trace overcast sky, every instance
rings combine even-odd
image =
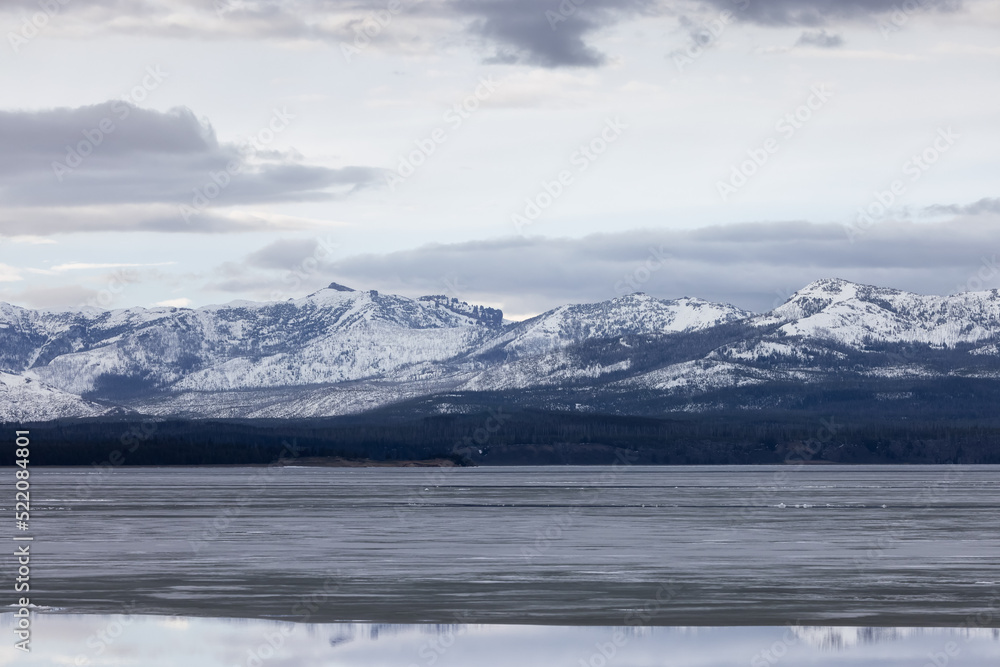
[[[299,297],[331,282],[410,295],[444,294],[501,308],[512,319],[568,302],[598,301],[636,290],[665,298],[697,296],[765,311],[811,280],[833,276],[927,293],[1000,288],[1000,3],[987,0],[368,0],[5,0],[0,12],[0,300],[37,308],[192,306],[238,300]]]

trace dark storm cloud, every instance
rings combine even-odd
[[[979,218],[928,224],[886,222],[871,229],[860,243],[850,243],[842,225],[798,222],[738,224],[679,231],[636,231],[571,238],[518,237],[464,243],[431,245],[407,251],[351,256],[322,265],[303,283],[302,294],[334,281],[359,289],[376,289],[410,295],[445,294],[471,302],[504,304],[508,313],[535,313],[566,303],[599,301],[639,290],[661,298],[691,296],[729,303],[763,312],[786,300],[791,293],[816,279],[834,277],[931,294],[1000,287],[1000,240],[995,239],[996,219]],[[252,255],[243,262],[227,265],[226,282],[213,284],[212,289],[265,290],[274,281],[253,268],[261,259]],[[271,245],[259,253],[280,256],[286,261],[307,247]]]
[[[296,158],[271,149],[267,146],[295,117],[278,108],[258,134],[239,144],[219,142],[212,127],[184,107],[162,112],[139,108],[119,100],[90,106],[39,111],[0,111],[0,202],[7,207],[67,207],[147,204],[190,205],[198,199],[219,207],[250,203],[325,200],[341,197],[378,182],[381,170],[357,166],[334,169],[297,163]],[[166,224],[155,215],[146,221],[147,226]],[[0,231],[12,234],[5,223]]]

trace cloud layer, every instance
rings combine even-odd
[[[279,109],[269,124],[242,144],[220,143],[213,128],[185,107],[162,112],[137,107],[119,100],[90,106],[36,111],[0,111],[0,177],[0,232],[7,234],[48,234],[61,232],[124,229],[154,231],[215,231],[269,227],[251,218],[240,220],[224,212],[225,207],[262,203],[332,200],[381,182],[382,170],[354,165],[338,169],[302,164],[297,156],[273,150],[267,145],[293,118]]]
[[[103,0],[74,0],[61,7],[57,31],[73,36],[94,35],[94,31],[190,38],[311,41],[345,45],[374,45],[378,48],[433,51],[443,41],[455,43],[472,37],[490,62],[521,63],[551,67],[593,67],[603,65],[608,58],[590,42],[596,33],[638,15],[670,15],[734,13],[738,20],[771,26],[819,27],[885,15],[899,9],[899,0],[687,0],[679,3],[666,0],[424,0],[418,3],[383,0],[175,0],[162,2]],[[919,11],[955,11],[963,8],[960,0],[919,0]],[[39,10],[36,0],[11,0],[0,8],[15,17]]]
[[[61,31],[69,35],[95,29],[107,32],[193,38],[271,39],[289,41],[314,41],[353,46],[375,44],[384,48],[408,50],[433,48],[441,39],[454,41],[463,36],[482,43],[483,50],[493,61],[524,62],[548,67],[569,66],[596,66],[604,63],[604,56],[584,41],[588,35],[657,4],[655,0],[425,0],[418,3],[383,0],[184,0],[122,3],[115,0],[73,0],[60,10]],[[38,11],[34,0],[13,0],[0,8],[13,13]]]
[[[818,278],[835,277],[926,293],[944,293],[1000,287],[1000,241],[996,241],[997,216],[984,216],[931,224],[887,222],[873,228],[860,240],[851,244],[842,225],[798,222],[739,224],[680,231],[635,231],[578,238],[519,237],[457,244],[440,244],[399,252],[353,256],[333,261],[308,262],[309,257],[322,257],[317,241],[284,241],[273,243],[239,262],[225,265],[224,279],[214,282],[212,289],[256,293],[258,298],[267,298],[276,283],[275,270],[301,284],[300,294],[335,280],[358,289],[377,289],[411,295],[445,294],[473,302],[501,304],[509,314],[531,314],[569,302],[595,302],[639,290],[663,298],[695,296],[764,312],[782,302],[795,290]]]
[[[797,26],[814,27],[835,25],[844,21],[864,19],[873,20],[878,17],[897,11],[902,3],[898,0],[702,0],[703,4],[719,10],[730,10],[741,20],[769,26]],[[962,0],[912,0],[921,11],[959,11],[962,7]]]

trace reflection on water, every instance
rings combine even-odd
[[[974,667],[1000,664],[1000,629],[825,627],[629,627],[427,624],[302,624],[262,620],[144,616],[38,614],[33,619],[32,652],[28,655],[13,649],[8,643],[0,648],[0,665],[52,666],[73,665],[101,666],[140,665],[147,667],[260,667],[269,666],[414,667],[567,665],[573,667],[696,665],[700,667],[793,665],[873,667],[919,667],[925,663]],[[4,633],[9,636],[14,617],[9,613],[0,615]]]

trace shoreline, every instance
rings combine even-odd
[[[438,468],[465,467],[450,459],[444,458],[393,460],[384,460],[380,461],[367,458],[361,459],[352,459],[341,457],[304,457],[293,459],[283,459],[271,464],[263,464],[279,467],[326,467],[349,468]]]
[[[137,609],[133,607],[123,612],[121,605],[113,609],[97,609],[83,610],[58,607],[32,611],[34,615],[64,617],[84,616],[97,617],[115,616],[144,617],[155,619],[171,618],[286,623],[301,625],[334,625],[338,624],[438,626],[442,625],[563,628],[626,627],[667,628],[693,627],[702,628],[767,628],[792,626],[814,628],[956,629],[1000,630],[1000,614],[984,622],[969,622],[980,610],[971,609],[963,612],[918,614],[875,614],[839,617],[825,617],[821,614],[801,613],[792,617],[773,612],[755,614],[753,619],[729,613],[710,613],[690,615],[664,612],[645,622],[635,622],[636,612],[614,614],[568,615],[564,617],[545,615],[527,615],[481,612],[451,611],[437,615],[410,615],[395,613],[380,615],[362,615],[349,619],[316,612],[308,614],[308,619],[294,616],[220,614],[187,609],[180,613],[166,609]],[[0,611],[0,618],[15,613],[11,611]]]

